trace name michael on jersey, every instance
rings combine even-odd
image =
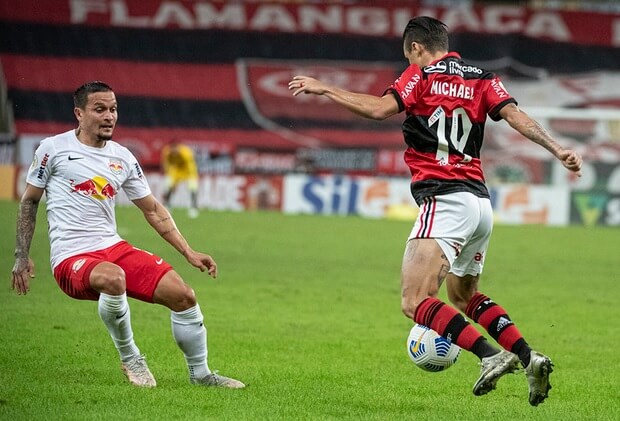
[[[433,94],[442,95],[464,99],[470,99],[470,100],[474,98],[474,88],[466,86],[461,83],[457,83],[437,81],[433,81],[431,85],[431,90],[429,91]]]

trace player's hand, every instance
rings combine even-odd
[[[296,96],[301,93],[321,95],[325,93],[326,89],[325,85],[321,81],[307,76],[299,75],[293,77],[291,81],[288,84],[288,89],[293,91],[293,95]]]
[[[29,284],[30,278],[35,278],[34,265],[32,260],[28,257],[16,258],[14,266],[12,270],[12,289],[16,291],[20,295],[28,293],[30,289]]]
[[[581,177],[582,173],[581,174],[581,169],[583,162],[582,158],[578,152],[571,150],[564,150],[560,152],[558,157],[561,161],[565,168],[576,173],[577,176]]]
[[[200,252],[192,251],[186,252],[185,256],[188,262],[201,270],[201,272],[207,271],[211,277],[216,278],[217,276],[217,265],[213,258],[209,255]]]

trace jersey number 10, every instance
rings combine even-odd
[[[455,149],[464,155],[460,162],[465,163],[470,162],[472,158],[463,152],[467,143],[472,126],[472,124],[465,110],[460,107],[455,109],[452,113],[449,133],[447,133],[446,126],[446,121],[448,118],[442,106],[438,106],[428,119],[428,126],[431,127],[437,123],[436,133],[437,135],[437,149],[436,156],[437,162],[441,165],[447,165],[449,162],[449,141]],[[457,136],[461,128],[461,137]]]

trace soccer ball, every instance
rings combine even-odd
[[[433,330],[423,325],[417,324],[410,331],[407,342],[407,352],[412,361],[420,368],[426,371],[432,372],[436,372],[444,370],[450,367],[456,362],[462,349],[441,336]]]

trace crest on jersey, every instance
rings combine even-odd
[[[447,67],[446,62],[442,60],[434,64],[429,65],[424,67],[423,70],[426,73],[445,73],[447,69]]]
[[[112,159],[110,159],[109,163],[109,167],[112,173],[117,174],[121,174],[123,170],[123,168],[122,164],[120,160]]]

